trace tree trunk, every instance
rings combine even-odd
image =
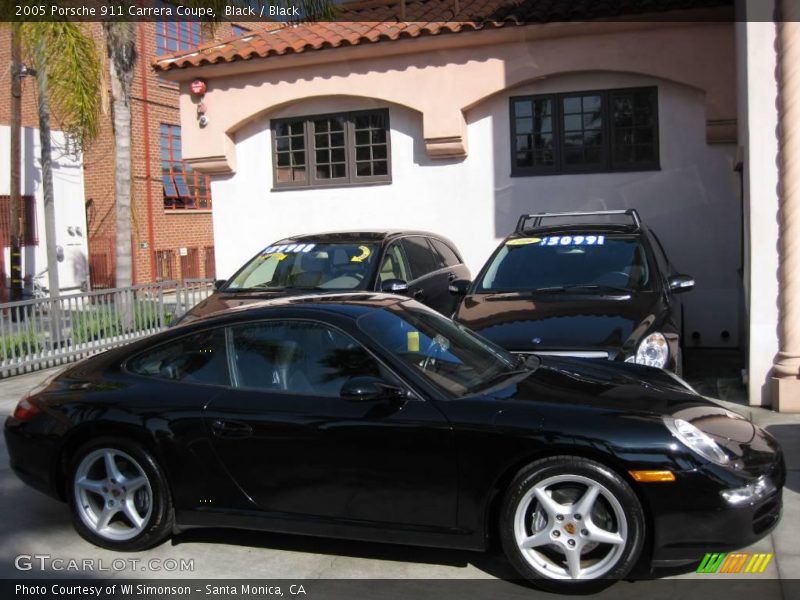
[[[12,35],[11,44],[12,59],[11,70],[10,127],[10,168],[9,233],[10,237],[8,241],[10,248],[10,300],[17,301],[22,299],[23,282],[22,275],[20,211],[21,185],[21,86],[20,78],[21,52],[19,29],[19,24],[11,24]]]
[[[132,283],[131,178],[131,114],[128,89],[120,80],[113,58],[110,62],[113,122],[115,139],[115,171],[116,225],[116,287],[129,287]]]
[[[52,299],[56,299],[59,295],[60,288],[59,284],[58,271],[54,193],[52,173],[52,157],[49,103],[48,77],[44,54],[48,50],[42,41],[38,48],[37,66],[39,66],[37,77],[38,116],[40,135],[40,157],[42,176],[42,185],[44,204],[44,213],[49,292]]]

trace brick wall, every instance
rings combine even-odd
[[[196,248],[196,261],[177,260],[177,277],[197,275],[213,277],[213,230],[210,210],[164,210],[161,176],[160,143],[160,125],[164,123],[179,125],[178,92],[174,85],[161,80],[150,68],[150,62],[156,51],[156,23],[136,23],[136,32],[139,57],[132,88],[132,163],[133,183],[132,196],[134,281],[138,283],[155,281],[156,275],[153,269],[156,251],[172,251],[179,258],[183,247],[191,255]],[[114,201],[114,142],[112,125],[110,90],[106,84],[104,108],[98,138],[84,153],[85,195],[91,264],[96,288],[114,284],[107,275],[113,273],[116,219]],[[35,80],[26,77],[23,81],[23,127],[37,127]],[[6,73],[10,62],[10,32],[8,28],[0,28],[0,73]],[[9,123],[8,81],[10,74],[0,78],[0,124]],[[214,36],[218,39],[232,37],[231,23],[221,23]],[[99,44],[103,44],[101,24],[89,24]],[[180,273],[180,263],[200,266],[193,273]],[[259,24],[246,24],[251,28]]]

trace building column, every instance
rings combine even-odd
[[[795,0],[779,0],[781,12],[778,24],[778,38],[779,116],[779,211],[778,215],[780,232],[779,243],[780,268],[779,273],[779,351],[773,367],[773,407],[782,412],[800,412],[800,4]]]

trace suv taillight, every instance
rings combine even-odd
[[[14,418],[21,421],[26,421],[30,419],[40,412],[42,411],[37,405],[31,402],[29,398],[23,398],[18,404],[13,414]]]

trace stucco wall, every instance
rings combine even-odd
[[[89,278],[88,265],[87,231],[84,204],[84,185],[81,159],[63,152],[65,142],[63,132],[53,131],[52,135],[53,153],[53,179],[56,219],[56,243],[64,249],[65,260],[59,264],[59,284],[62,289],[77,288]],[[38,239],[38,246],[23,248],[23,267],[25,275],[36,275],[47,268],[45,227],[40,164],[39,129],[24,128],[22,135],[22,155],[21,194],[35,196]],[[10,127],[0,124],[0,164],[9,165]],[[9,194],[9,169],[0,169],[0,194]],[[3,250],[6,275],[9,271],[9,251],[6,246]],[[41,282],[47,287],[46,275]],[[76,228],[80,228],[82,235],[78,235]],[[73,233],[69,233],[70,226]]]
[[[706,144],[706,98],[694,88],[648,77],[610,73],[582,73],[549,78],[499,93],[465,113],[470,150],[466,159],[445,161],[429,159],[424,143],[422,114],[399,105],[390,105],[393,184],[369,187],[272,192],[269,119],[388,105],[384,102],[338,96],[298,102],[259,117],[235,133],[236,173],[213,179],[212,187],[215,200],[214,217],[218,275],[228,276],[246,259],[271,241],[293,233],[362,228],[419,228],[437,231],[455,240],[471,270],[476,273],[499,240],[512,230],[519,214],[527,211],[619,208],[634,207],[655,227],[677,267],[697,277],[697,289],[686,296],[687,333],[698,331],[702,346],[737,344],[741,290],[737,270],[740,266],[740,201],[733,166],[734,146]],[[658,85],[662,170],[652,172],[510,178],[508,99],[510,95],[637,86]],[[723,329],[731,334],[725,340],[721,335]]]

